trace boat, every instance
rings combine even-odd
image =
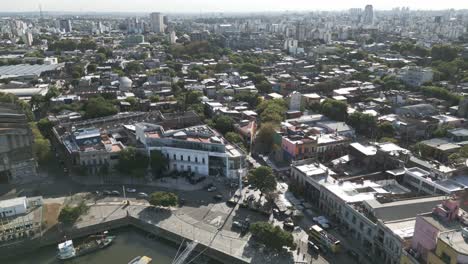
[[[152,262],[152,258],[145,256],[138,256],[136,257],[129,262],[127,263],[130,264],[148,264]]]
[[[61,260],[66,260],[85,255],[104,248],[108,247],[112,242],[115,238],[115,236],[108,236],[108,232],[106,231],[102,234],[89,236],[87,239],[75,247],[72,240],[66,240],[65,242],[58,244],[58,251],[57,258]]]

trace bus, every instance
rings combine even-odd
[[[313,225],[309,230],[309,240],[314,240],[321,244],[324,247],[328,249],[332,252],[335,253],[339,252],[340,248],[340,241],[317,225]]]

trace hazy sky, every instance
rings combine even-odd
[[[108,11],[131,12],[148,12],[152,11],[171,12],[208,12],[217,11],[221,12],[254,11],[268,11],[299,10],[303,11],[312,10],[341,10],[348,9],[352,7],[359,7],[363,8],[366,4],[372,4],[375,9],[389,9],[399,6],[408,6],[412,9],[446,9],[450,8],[461,9],[468,9],[468,0],[366,0],[256,0],[0,0],[0,11],[36,11],[41,3],[44,11]]]

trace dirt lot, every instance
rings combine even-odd
[[[43,219],[44,229],[46,230],[53,227],[54,226],[58,223],[58,217],[62,205],[58,203],[53,203],[49,204],[44,204],[43,209]]]

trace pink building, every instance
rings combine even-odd
[[[442,232],[459,228],[460,225],[458,221],[459,201],[452,199],[450,199],[445,201],[440,205],[434,208],[432,213],[422,214],[417,216],[412,240],[411,249],[417,253],[425,261],[427,261],[428,252],[433,250],[436,248],[437,240],[439,233]]]

